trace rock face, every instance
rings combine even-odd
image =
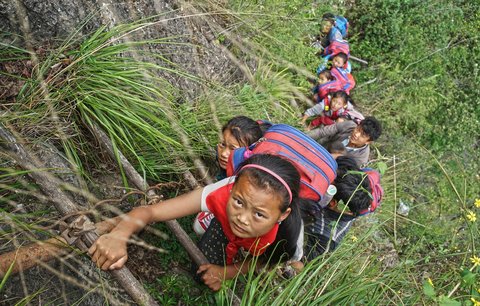
[[[16,44],[24,47],[28,42],[35,48],[44,45],[54,45],[81,28],[79,35],[85,35],[97,29],[102,25],[112,26],[154,16],[157,16],[156,20],[164,20],[131,35],[128,39],[135,41],[162,37],[175,37],[176,44],[155,45],[150,47],[153,52],[162,54],[168,61],[183,68],[191,74],[211,80],[233,80],[232,75],[242,77],[238,69],[228,58],[217,41],[215,29],[222,29],[226,21],[205,12],[213,7],[194,7],[195,3],[190,3],[174,0],[128,0],[124,1],[104,0],[20,0],[9,1],[2,0],[0,6],[1,31],[19,35],[19,37],[6,36],[0,37],[4,42]],[[199,86],[184,78],[170,75],[165,77],[175,86],[182,91],[185,99],[193,98],[199,94]],[[209,2],[210,6],[216,4]]]

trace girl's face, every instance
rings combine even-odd
[[[237,141],[230,131],[228,129],[223,132],[223,139],[217,146],[217,151],[219,164],[222,169],[226,169],[227,164],[229,156],[233,150],[237,149],[237,148],[241,147],[240,143]]]
[[[280,196],[268,190],[260,189],[253,185],[250,181],[248,175],[243,175],[236,181],[227,204],[227,214],[229,223],[233,233],[238,237],[243,238],[252,238],[261,236],[269,232],[277,222],[282,221],[290,214],[291,208],[289,207],[283,214],[280,209],[282,202]]]
[[[345,62],[341,57],[337,56],[333,58],[332,63],[334,67],[340,68],[344,66]]]
[[[335,97],[337,98],[333,98],[331,102],[331,110],[335,112],[346,106],[346,101],[339,97]]]
[[[329,79],[324,75],[320,75],[318,78],[318,84],[322,85],[327,83],[328,81],[329,83]]]

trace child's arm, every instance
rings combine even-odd
[[[323,114],[324,104],[322,99],[322,102],[319,103],[310,108],[305,111],[303,116],[301,120],[301,124],[304,125],[305,125],[308,118],[316,116]]]
[[[315,116],[322,115],[325,107],[323,101],[319,103],[308,109],[304,112],[304,117],[306,117],[306,118]]]
[[[357,125],[352,121],[343,121],[345,122],[336,123],[331,125],[323,126],[324,127],[314,129],[308,132],[307,135],[318,141],[319,141],[325,138],[332,137],[337,134],[347,129],[353,127],[353,128]]]
[[[203,188],[199,188],[189,193],[155,204],[136,208],[124,216],[123,220],[108,234],[102,235],[90,248],[88,252],[92,256],[92,260],[96,263],[98,267],[104,270],[121,268],[127,260],[127,242],[132,234],[142,229],[148,224],[154,222],[171,220],[193,214],[197,212],[201,211],[201,200]]]
[[[326,69],[327,69],[328,60],[330,59],[330,55],[326,55],[328,56],[322,56],[321,58],[321,62],[317,68],[316,71],[317,76],[323,71]]]
[[[306,121],[309,117],[308,115],[304,114],[301,120],[301,124],[304,125],[305,125]]]

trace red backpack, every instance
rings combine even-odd
[[[384,193],[383,189],[380,184],[380,173],[377,171],[371,168],[365,168],[361,170],[366,173],[369,181],[372,192],[371,191],[372,200],[370,206],[366,209],[358,213],[359,216],[374,212],[380,205]]]
[[[347,55],[347,60],[349,59],[350,55],[348,42],[345,40],[333,40],[324,50],[323,55],[324,57],[329,56],[329,58],[331,58],[335,57],[338,53],[343,53]],[[346,62],[345,65],[347,64]]]
[[[318,103],[326,97],[330,93],[332,93],[338,91],[343,90],[343,86],[341,82],[335,78],[335,79],[326,83],[321,85],[317,85],[313,90],[313,94],[318,94],[318,98],[319,99],[314,102]]]
[[[348,94],[350,94],[350,91],[354,88],[356,84],[355,79],[354,79],[352,74],[340,69],[334,67],[330,70],[331,74],[335,77],[335,79],[339,81],[342,87],[341,90],[345,91]]]
[[[230,154],[226,171],[228,176],[234,175],[239,164],[254,154],[271,154],[286,158],[296,167],[301,177],[299,197],[318,201],[322,199],[328,187],[336,176],[337,164],[335,160],[328,151],[314,140],[302,132],[288,125],[282,124],[275,124],[268,129],[260,140],[250,146],[236,149]]]

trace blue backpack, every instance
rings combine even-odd
[[[345,17],[338,15],[339,16],[335,16],[335,20],[334,25],[340,32],[341,33],[343,38],[344,38],[347,36],[348,32],[349,23],[347,19]]]

